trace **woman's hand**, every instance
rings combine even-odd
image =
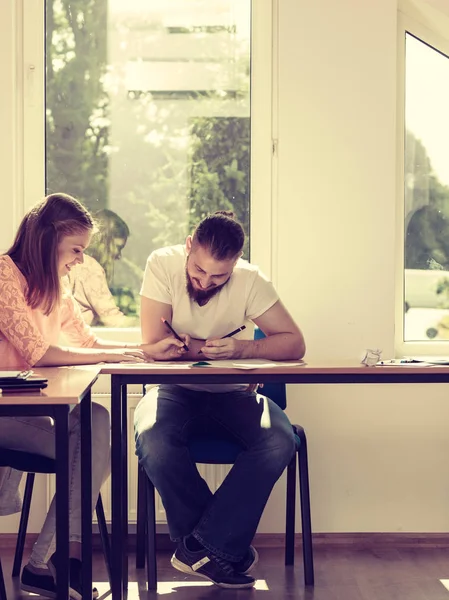
[[[105,356],[104,361],[110,363],[134,363],[149,362],[148,359],[143,351],[137,348],[133,349],[118,348],[116,349],[110,349],[105,352]]]
[[[154,344],[141,344],[140,348],[150,360],[167,360],[180,358],[186,351],[183,347],[185,343],[188,346],[190,342],[190,336],[184,334],[179,335],[183,341],[181,341],[172,336],[165,338]]]

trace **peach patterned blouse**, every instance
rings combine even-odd
[[[58,345],[60,335],[63,331],[69,344],[75,347],[92,347],[97,339],[90,328],[83,321],[80,310],[72,295],[67,290],[63,291],[60,305],[47,316],[39,309],[33,309],[28,306],[25,297],[26,281],[22,274],[10,257],[3,254],[0,258],[0,368],[8,368],[24,369],[35,365],[42,357],[51,345]]]

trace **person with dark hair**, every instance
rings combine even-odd
[[[255,393],[256,386],[187,384],[183,385],[161,385],[150,390],[140,402],[135,411],[136,453],[142,466],[160,494],[165,508],[171,537],[178,545],[171,564],[180,571],[205,578],[224,588],[248,588],[255,584],[249,573],[258,561],[258,555],[251,543],[272,488],[295,452],[295,443],[290,422],[278,405]],[[154,251],[148,259],[141,294],[141,323],[143,340],[149,343],[158,342],[166,333],[162,318],[171,323],[175,331],[182,332],[189,350],[183,357],[197,362],[199,353],[207,360],[257,358],[278,360],[301,359],[306,351],[303,335],[282,303],[272,284],[257,268],[241,258],[244,241],[243,229],[230,212],[220,212],[208,216],[200,222],[185,244]],[[188,452],[188,438],[201,432],[234,438],[242,446],[242,450],[222,485],[214,495],[201,477]],[[264,339],[253,340],[254,323],[267,335]],[[235,336],[223,337],[243,325],[247,328]]]
[[[127,225],[121,217],[109,209],[104,209],[93,214],[99,230],[93,236],[83,262],[70,271],[67,276],[69,288],[80,307],[83,319],[88,325],[95,326],[102,325],[108,327],[132,327],[138,325],[138,317],[125,315],[117,305],[111,290],[113,284],[114,262],[120,259],[130,233]]]
[[[128,226],[124,220],[116,213],[109,209],[103,209],[93,214],[99,230],[93,238],[87,253],[101,265],[105,271],[107,281],[108,285],[112,285],[114,262],[120,259],[122,250],[125,246],[130,233]]]
[[[76,265],[83,262],[84,251],[88,247],[95,223],[88,211],[75,199],[65,194],[52,194],[36,205],[26,214],[20,225],[13,245],[0,259],[0,367],[20,370],[38,367],[91,364],[102,362],[143,362],[147,360],[173,358],[182,353],[182,342],[165,336],[153,344],[137,344],[107,341],[98,339],[82,319],[78,305],[62,284],[62,279]],[[70,598],[80,600],[82,596],[81,575],[80,428],[80,407],[76,406],[69,414],[70,505],[69,510],[70,540]],[[0,417],[0,447],[55,457],[55,434],[53,420],[49,417]],[[53,500],[41,531],[31,553],[30,561],[23,569],[21,580],[22,589],[50,597],[55,597],[54,567],[55,535],[55,504]],[[110,436],[109,413],[100,404],[92,403],[92,500],[95,507],[101,485],[109,473]],[[14,470],[8,477],[1,478],[0,496],[1,514],[7,514],[18,511],[16,496],[21,474]],[[71,345],[65,348],[59,344],[59,335],[64,332]]]

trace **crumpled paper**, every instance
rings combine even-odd
[[[363,364],[367,366],[374,366],[380,361],[382,350],[378,349],[367,349],[364,356],[361,361],[361,364]]]

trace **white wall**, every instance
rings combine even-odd
[[[280,106],[278,250],[277,283],[280,294],[304,331],[308,345],[307,362],[319,362],[334,359],[358,360],[365,348],[382,348],[385,356],[393,356],[394,332],[395,219],[396,3],[391,0],[348,0],[280,1]],[[308,433],[313,527],[315,532],[402,531],[443,532],[449,527],[449,437],[448,433],[449,405],[445,386],[322,386],[289,387],[288,414],[293,422],[302,424]],[[281,531],[283,526],[285,482],[276,489],[276,504],[270,501],[260,531]]]

